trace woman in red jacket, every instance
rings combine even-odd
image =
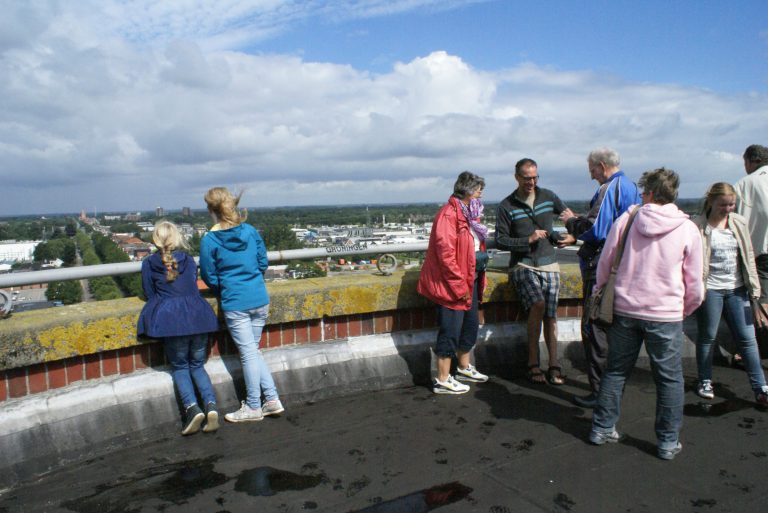
[[[433,223],[428,249],[417,287],[418,292],[438,305],[438,319],[439,327],[435,348],[438,361],[438,374],[432,390],[438,394],[461,394],[469,391],[469,386],[458,382],[450,373],[452,358],[457,358],[457,379],[472,382],[485,382],[489,378],[475,369],[470,363],[470,353],[475,344],[479,327],[478,306],[481,301],[485,282],[485,268],[488,258],[484,248],[488,230],[480,221],[484,209],[480,200],[485,183],[484,179],[466,170],[460,174],[454,186],[454,192],[446,204],[437,214]]]

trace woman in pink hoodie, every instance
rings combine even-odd
[[[630,226],[623,254],[616,273],[613,325],[608,328],[609,352],[589,439],[595,445],[619,441],[620,436],[615,427],[619,417],[620,403],[625,382],[634,367],[643,341],[649,357],[657,391],[655,430],[658,442],[658,457],[669,461],[682,450],[678,434],[682,425],[684,388],[682,369],[683,319],[697,309],[705,296],[702,281],[702,244],[698,227],[674,205],[679,185],[679,176],[673,171],[661,168],[643,174],[638,183],[642,190],[643,206],[632,208],[618,219],[610,231],[598,266],[596,288],[603,288],[610,274],[616,250],[631,214],[637,209],[635,218]]]

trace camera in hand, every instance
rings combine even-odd
[[[557,231],[553,231],[548,233],[547,237],[549,241],[553,246],[557,246],[566,235],[566,233],[561,232]]]

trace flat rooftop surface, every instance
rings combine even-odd
[[[394,512],[630,512],[634,513],[705,512],[768,512],[768,413],[756,409],[744,371],[715,366],[716,399],[706,404],[693,393],[694,371],[686,369],[687,385],[682,452],[671,463],[657,459],[653,426],[656,391],[649,371],[637,368],[626,388],[619,431],[628,435],[624,442],[596,447],[587,443],[591,412],[571,405],[570,396],[586,392],[586,378],[573,369],[565,387],[533,385],[522,379],[493,378],[486,384],[473,385],[470,393],[460,396],[434,396],[427,388],[415,387],[356,395],[289,407],[283,416],[249,424],[225,424],[216,434],[177,435],[179,426],[162,426],[157,439],[137,447],[117,450],[59,470],[0,494],[0,511],[143,512],[304,512],[308,511],[389,513]]]

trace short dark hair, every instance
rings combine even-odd
[[[653,197],[654,203],[663,204],[673,203],[677,198],[680,180],[678,174],[672,170],[663,167],[650,171],[646,171],[639,179],[638,184],[644,191],[653,193]]]
[[[530,158],[523,158],[518,161],[515,166],[515,174],[520,175],[523,168],[530,166],[538,167],[536,161]]]
[[[743,157],[746,161],[759,164],[763,164],[768,163],[768,150],[765,146],[754,144],[747,147],[744,153]]]
[[[485,182],[483,178],[468,171],[463,171],[458,177],[454,185],[454,190],[453,195],[459,198],[463,198],[479,189],[483,189],[485,186]]]

